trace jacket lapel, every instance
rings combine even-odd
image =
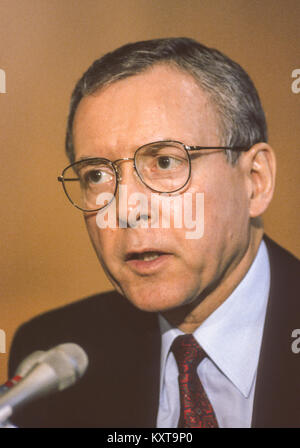
[[[300,369],[300,357],[291,350],[292,341],[291,334],[294,329],[299,327],[300,308],[298,299],[299,281],[299,263],[294,257],[272,242],[269,238],[265,237],[270,258],[271,272],[271,285],[258,369],[253,412],[252,427],[291,427],[299,425],[300,411],[299,399],[300,393],[299,387]]]

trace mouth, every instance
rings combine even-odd
[[[165,254],[164,252],[156,251],[144,251],[142,252],[131,252],[126,255],[125,259],[126,261],[137,260],[148,261],[152,261]]]
[[[141,274],[153,273],[160,268],[161,268],[162,264],[166,262],[171,256],[171,254],[166,252],[154,250],[146,250],[138,252],[130,252],[126,255],[125,260],[126,264],[135,271]]]

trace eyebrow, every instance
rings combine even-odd
[[[104,157],[96,156],[81,156],[80,158],[75,161],[78,162],[91,159],[104,159]]]

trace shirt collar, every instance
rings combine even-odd
[[[239,390],[246,398],[249,394],[255,377],[258,362],[261,342],[270,285],[270,271],[268,255],[265,243],[262,241],[256,256],[250,268],[244,278],[231,294],[194,332],[194,337],[205,351],[209,357]],[[172,328],[163,316],[159,315],[160,326],[162,337],[161,366],[161,385],[163,377],[168,354],[173,341],[178,335],[183,334],[178,328]]]

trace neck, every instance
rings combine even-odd
[[[253,228],[250,234],[250,238],[248,246],[243,256],[235,268],[234,268],[226,275],[224,277],[221,282],[208,293],[200,297],[192,303],[163,313],[164,317],[168,320],[171,325],[178,328],[185,333],[192,333],[226,300],[241,281],[249,269],[256,255],[263,236],[263,228]]]

